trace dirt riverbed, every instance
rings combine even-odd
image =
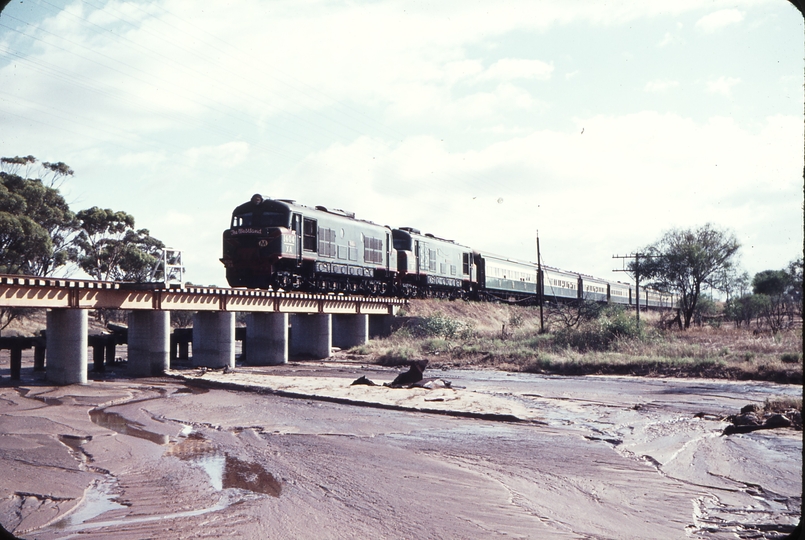
[[[114,371],[83,386],[51,387],[24,365],[22,382],[10,385],[7,369],[0,372],[0,523],[20,538],[476,538],[499,536],[522,538],[782,538],[800,519],[802,487],[802,431],[779,429],[724,436],[721,418],[769,398],[801,396],[802,387],[767,383],[615,377],[556,377],[488,371],[432,371],[425,375],[450,381],[454,388],[410,389],[349,385],[362,374],[378,383],[390,382],[401,370],[350,363],[299,362],[273,368],[238,367],[234,373],[181,369],[161,378],[129,379]]]

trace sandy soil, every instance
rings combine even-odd
[[[361,374],[379,383],[391,381],[400,370],[355,364],[305,362],[274,368],[240,368],[231,373],[195,370],[174,371],[167,378],[127,379],[114,373],[84,386],[50,387],[25,367],[22,384],[0,388],[0,524],[22,538],[475,538],[500,536],[530,538],[779,538],[799,520],[802,488],[802,433],[788,429],[721,436],[726,423],[719,419],[746,404],[784,395],[801,395],[802,388],[770,384],[615,377],[555,377],[482,371],[442,371],[425,374],[452,381],[453,389],[393,389],[380,386],[349,386]]]

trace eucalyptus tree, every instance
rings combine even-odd
[[[93,207],[77,213],[80,231],[75,241],[75,259],[80,268],[95,279],[106,281],[147,281],[162,252],[165,244],[151,236],[147,229],[135,229],[135,218],[126,212]]]
[[[64,163],[39,163],[38,172],[35,168],[38,162],[34,156],[17,157],[11,158],[0,158],[0,273],[22,273],[41,276],[51,275],[69,262],[71,243],[78,230],[76,217],[56,186],[67,176],[73,176],[73,171]],[[27,177],[33,172],[40,173],[38,177],[32,178]]]
[[[679,307],[683,316],[685,329],[689,327],[704,287],[719,289],[723,275],[735,266],[740,244],[732,232],[719,229],[709,223],[695,229],[673,229],[668,231],[656,242],[642,249],[640,261],[630,263],[630,269],[649,281],[651,287],[664,292],[675,292],[680,298]]]

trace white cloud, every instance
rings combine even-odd
[[[554,65],[538,60],[517,59],[505,58],[495,62],[489,68],[479,75],[479,78],[483,80],[501,80],[506,81],[516,79],[533,79],[546,80],[550,78],[554,69]]]
[[[659,47],[663,47],[674,44],[680,43],[684,43],[684,40],[680,37],[675,35],[670,32],[666,32],[663,38],[657,45]]]
[[[167,159],[166,153],[159,151],[161,152],[145,152],[125,153],[121,155],[117,159],[121,165],[128,167],[136,167],[147,166],[151,167],[163,164]]]
[[[182,152],[188,166],[194,166],[202,164],[219,168],[233,168],[245,161],[250,151],[250,144],[240,141],[235,141],[215,146],[193,147]]]
[[[741,22],[745,18],[745,13],[736,9],[722,9],[709,14],[701,18],[696,22],[695,27],[707,33],[711,33],[729,25]]]
[[[707,81],[707,91],[711,93],[720,94],[726,96],[730,96],[731,94],[732,87],[740,83],[741,82],[740,78],[728,77],[722,76],[715,80]]]
[[[674,80],[656,80],[654,81],[650,81],[645,84],[644,90],[648,92],[664,92],[672,88],[675,88],[679,86],[679,82]]]
[[[769,117],[760,131],[751,133],[727,117],[698,122],[673,114],[645,112],[621,116],[596,116],[576,119],[576,128],[569,131],[534,130],[525,136],[509,138],[474,151],[451,151],[440,139],[426,136],[406,138],[399,146],[362,138],[349,145],[335,145],[313,156],[284,178],[276,196],[291,193],[304,204],[323,204],[350,209],[365,219],[397,226],[414,226],[473,247],[533,260],[533,232],[536,228],[549,247],[550,264],[608,277],[611,254],[650,243],[671,226],[688,227],[710,221],[735,229],[741,239],[758,232],[770,218],[778,219],[782,228],[801,239],[800,190],[802,160],[795,146],[803,138],[803,127],[797,118],[784,116]],[[516,232],[501,237],[496,223],[506,223],[506,230]],[[587,246],[583,249],[563,249],[563,245]]]

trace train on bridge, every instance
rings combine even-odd
[[[229,228],[223,232],[223,262],[229,286],[291,291],[328,292],[376,296],[493,299],[511,302],[533,302],[541,289],[545,301],[587,300],[624,305],[635,305],[638,301],[634,286],[628,284],[491,254],[409,227],[392,228],[356,218],[354,213],[319,206],[309,207],[287,199],[270,199],[255,193],[251,200],[234,208]],[[674,295],[646,289],[640,291],[640,307],[669,308],[676,306]]]

